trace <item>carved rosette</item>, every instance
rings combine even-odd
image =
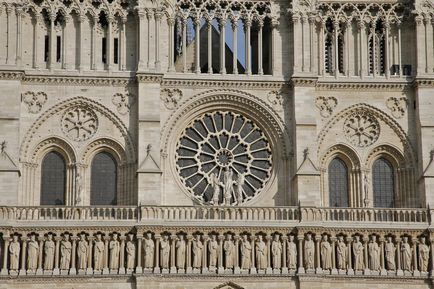
[[[345,120],[344,125],[344,133],[347,139],[354,145],[360,147],[366,147],[374,143],[378,138],[380,134],[380,127],[379,123],[376,118],[372,115],[366,112],[358,112],[351,115]]]
[[[283,103],[284,101],[282,93],[278,91],[270,91],[267,96],[268,101],[270,102],[275,110],[279,112],[283,110]]]
[[[125,94],[119,93],[115,93],[112,98],[112,102],[116,107],[118,111],[121,115],[123,115],[127,114],[130,110],[131,106],[134,102],[134,95],[130,93],[123,93]]]
[[[47,99],[47,94],[43,92],[34,92],[28,91],[22,94],[22,101],[27,105],[29,113],[31,113],[35,114],[40,112],[44,104],[46,103]]]
[[[265,135],[255,123],[243,116],[230,111],[208,113],[193,121],[183,132],[177,145],[176,156],[176,164],[180,179],[192,196],[201,203],[222,204],[226,205],[243,204],[258,195],[270,177],[272,164],[272,155],[269,143]]]
[[[319,110],[321,116],[325,118],[327,118],[331,116],[335,107],[337,106],[337,99],[334,97],[330,97],[318,96],[315,101],[315,104]]]
[[[98,128],[98,119],[96,115],[90,108],[83,106],[77,106],[66,111],[62,118],[61,125],[62,129],[66,136],[75,141],[84,141],[92,137],[96,132]]]
[[[407,98],[405,97],[399,97],[401,98],[395,97],[391,97],[387,99],[386,102],[387,107],[391,110],[392,115],[396,118],[402,118],[405,114],[407,106]]]
[[[178,89],[162,89],[161,92],[160,97],[163,102],[165,106],[168,110],[173,110],[177,108],[182,97],[182,91]]]

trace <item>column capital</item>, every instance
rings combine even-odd
[[[421,15],[416,15],[415,18],[416,25],[419,26],[423,24],[423,16]]]
[[[21,241],[26,242],[29,238],[26,236],[21,236],[20,239]]]

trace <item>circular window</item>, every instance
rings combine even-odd
[[[239,114],[231,112],[214,112],[206,114],[190,123],[181,136],[177,144],[176,157],[176,166],[181,180],[193,197],[202,203],[217,205],[239,205],[251,199],[259,193],[270,177],[272,162],[272,156],[269,143],[263,132],[254,122]]]

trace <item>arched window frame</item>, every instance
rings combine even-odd
[[[375,202],[376,194],[374,184],[375,178],[374,171],[374,167],[377,162],[377,161],[384,160],[390,167],[392,171],[393,185],[393,190],[392,195],[393,203],[391,207],[384,207],[387,208],[392,208],[396,207],[397,197],[397,170],[397,166],[393,164],[393,161],[389,160],[391,159],[386,156],[388,155],[381,155],[375,159],[372,163],[371,170],[371,174],[372,186],[371,184],[372,190],[372,206],[375,207],[382,207],[380,206],[376,206]]]
[[[369,28],[368,43],[369,68],[369,73],[372,75],[385,75],[386,66],[385,68],[386,62],[385,39],[385,34],[384,21],[381,19],[377,19],[372,21]]]
[[[326,207],[330,207],[329,174],[328,170],[331,162],[335,159],[338,158],[344,162],[347,167],[348,187],[348,203],[349,207],[361,207],[363,202],[362,195],[362,191],[357,181],[360,179],[361,175],[359,156],[351,149],[344,145],[338,144],[328,149],[321,159],[321,181],[322,201],[322,205]]]
[[[66,196],[67,180],[67,165],[65,155],[61,153],[56,150],[52,150],[48,152],[47,152],[43,158],[41,164],[41,176],[40,201],[40,205],[47,205],[47,204],[43,204],[42,199],[43,201],[43,191],[44,183],[43,181],[45,176],[44,173],[44,161],[45,163],[47,157],[51,154],[55,154],[59,156],[62,162],[64,167],[63,176],[64,181],[63,188],[63,194],[62,199],[63,197],[63,202],[60,204],[48,204],[50,205],[66,205],[67,195]]]
[[[90,172],[90,188],[89,193],[90,205],[95,205],[93,204],[92,203],[92,185],[93,181],[96,181],[92,178],[96,176],[93,176],[92,174],[94,162],[96,157],[101,154],[105,154],[109,156],[113,161],[116,168],[116,179],[115,183],[116,189],[115,187],[116,203],[112,205],[118,205],[119,203],[118,199],[120,194],[120,187],[119,180],[120,182],[119,173],[120,169],[119,168],[119,160],[116,160],[116,158],[112,152],[106,149],[103,149],[98,151],[98,152],[94,154],[89,168]]]
[[[337,156],[331,160],[328,167],[328,183],[329,191],[328,189],[329,195],[328,193],[329,197],[328,199],[329,203],[329,207],[344,207],[348,207],[350,203],[350,183],[349,170],[346,162],[343,160],[338,156]],[[330,169],[333,162],[338,162],[343,164],[345,171],[345,177],[346,185],[347,189],[345,193],[347,201],[347,205],[343,206],[340,205],[336,206],[330,202],[332,193],[330,180],[331,178],[331,173]],[[341,177],[343,176],[338,176]]]

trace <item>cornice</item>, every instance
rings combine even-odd
[[[24,76],[25,75],[23,71],[11,71],[3,70],[5,71],[0,71],[0,80],[22,80]]]
[[[134,79],[130,77],[112,77],[74,76],[49,76],[45,75],[43,76],[29,75],[25,75],[22,79],[22,84],[33,84],[56,85],[74,85],[97,86],[127,86],[136,83]]]
[[[275,89],[279,90],[286,86],[288,83],[284,81],[264,80],[225,80],[221,79],[217,80],[207,79],[194,79],[194,75],[191,79],[184,79],[168,78],[164,78],[161,84],[164,88],[182,87],[191,88],[226,88],[249,89],[259,89],[268,90]]]
[[[419,78],[414,81],[414,86],[417,88],[434,88],[434,78]]]
[[[163,78],[163,74],[155,74],[141,73],[137,73],[136,75],[136,79],[138,83],[161,83]]]
[[[318,82],[316,86],[316,90],[320,91],[335,90],[372,90],[376,91],[380,90],[399,91],[404,91],[409,89],[412,87],[412,83],[400,82],[389,82],[386,80],[383,82],[372,82],[368,81],[350,82]]]

